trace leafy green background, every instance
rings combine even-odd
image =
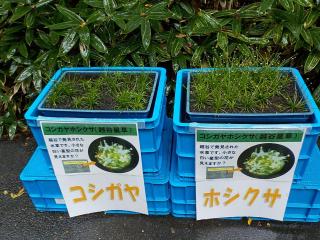
[[[181,68],[210,66],[221,56],[227,56],[236,50],[243,54],[248,54],[249,46],[256,46],[260,48],[269,48],[273,51],[280,51],[283,57],[289,60],[288,64],[297,67],[303,72],[309,86],[313,91],[315,78],[320,68],[320,26],[319,22],[320,10],[319,1],[307,0],[274,0],[252,1],[232,1],[237,4],[223,4],[227,1],[218,1],[206,10],[198,0],[189,1],[177,0],[150,1],[142,0],[96,0],[64,1],[42,0],[38,1],[26,0],[0,0],[0,136],[5,134],[13,138],[17,129],[24,130],[23,114],[45,84],[57,69],[64,66],[165,66],[169,71],[170,77],[174,80],[174,72]]]

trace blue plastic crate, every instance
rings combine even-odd
[[[166,119],[166,128],[162,133],[162,140],[160,148],[156,151],[152,152],[146,152],[142,151],[141,153],[142,163],[144,173],[156,174],[159,172],[163,162],[167,157],[168,154],[171,150],[171,145],[166,144],[169,142],[172,142],[172,120],[170,119]],[[47,149],[45,149],[39,148],[39,154],[38,152],[39,158],[40,158],[44,159],[46,163],[49,168],[52,168],[52,166],[50,158]]]
[[[154,101],[152,115],[146,118],[87,118],[65,117],[52,117],[42,116],[38,110],[39,105],[47,95],[53,83],[59,76],[62,70],[59,70],[52,78],[52,79],[41,92],[25,114],[26,121],[39,147],[46,148],[46,146],[41,132],[40,121],[74,122],[85,123],[83,122],[102,123],[115,123],[119,122],[126,123],[138,122],[138,127],[141,150],[147,152],[153,152],[158,150],[162,141],[161,137],[165,122],[166,116],[166,98],[165,94],[166,76],[162,74],[158,84],[157,94]],[[122,67],[112,69],[133,70],[137,70],[142,69],[150,71],[158,71],[159,68],[150,68],[146,67],[142,68]],[[108,70],[108,67],[103,67],[101,68],[89,68],[93,70]],[[160,71],[163,71],[162,67]]]
[[[32,197],[31,199],[33,204],[38,211],[43,212],[67,212],[67,210],[66,206],[63,202],[63,198],[42,198]],[[169,199],[165,201],[147,201],[148,211],[149,215],[166,215],[170,214],[171,210],[171,203]],[[140,214],[134,212],[118,210],[113,210],[115,211],[108,211],[104,213],[111,214]]]
[[[319,222],[320,220],[320,208],[312,208],[314,207],[306,208],[293,207],[287,206],[285,214],[284,221],[305,222]],[[196,218],[196,205],[194,204],[190,204],[176,203],[172,202],[172,214],[174,217],[183,218]],[[254,220],[269,220],[271,219],[259,218],[251,218]],[[243,219],[240,217],[238,218],[224,218],[227,219],[238,220]]]
[[[152,111],[152,106],[154,102],[154,98],[157,93],[158,87],[159,78],[166,79],[166,70],[163,68],[154,68],[158,71],[151,71],[146,68],[130,68],[129,70],[118,67],[111,67],[105,68],[97,67],[93,68],[87,67],[75,67],[71,68],[63,68],[57,72],[59,74],[48,83],[50,87],[49,91],[38,106],[38,110],[40,115],[52,117],[82,117],[87,118],[91,117],[96,118],[147,118]],[[70,75],[81,77],[86,76],[89,78],[98,78],[104,75],[104,74],[119,73],[119,72],[130,75],[135,74],[139,74],[146,73],[153,74],[154,78],[152,91],[146,109],[138,111],[139,110],[100,110],[78,109],[67,109],[49,108],[45,107],[46,100],[54,86],[56,84],[60,81],[63,81],[65,76]]]
[[[173,125],[174,133],[176,140],[176,146],[174,150],[180,158],[195,158],[195,128],[210,128],[221,129],[228,128],[232,129],[241,128],[256,129],[261,128],[265,128],[267,124],[234,124],[212,123],[206,123],[188,122],[185,118],[185,104],[184,100],[186,96],[184,89],[187,80],[188,70],[180,70],[177,75],[177,79],[176,86],[174,106]],[[301,175],[304,171],[303,169],[312,168],[316,168],[320,165],[320,161],[315,160],[313,161],[309,161],[317,142],[320,132],[320,113],[318,108],[312,97],[311,93],[307,89],[304,94],[308,98],[314,113],[314,121],[311,123],[291,123],[291,127],[303,127],[307,128],[306,134],[304,140],[300,154],[301,164]],[[310,179],[314,176],[296,175],[299,180],[304,181],[305,178]],[[183,176],[192,176],[192,172],[189,167]],[[268,127],[284,126],[280,124],[268,124]]]
[[[289,196],[287,208],[285,214],[285,221],[303,221],[318,222],[320,219],[320,186],[305,185],[299,184],[292,184],[291,191]],[[170,176],[171,197],[172,205],[172,214],[177,217],[186,217],[195,218],[196,210],[195,212],[196,204],[196,200],[195,183],[194,179],[190,178],[182,178],[178,175],[177,168],[177,160],[175,154],[172,154],[172,164]]]
[[[282,73],[291,75],[296,84],[296,85],[306,104],[308,111],[304,112],[296,113],[218,113],[192,112],[190,108],[191,79],[191,75],[199,73],[203,73],[221,70],[226,70],[226,68],[213,68],[191,69],[186,69],[183,71],[187,71],[187,85],[186,108],[186,113],[190,120],[190,121],[194,122],[215,123],[213,122],[226,123],[293,123],[305,123],[311,121],[313,121],[314,115],[313,107],[307,94],[305,94],[309,91],[301,75],[297,69],[285,67],[281,67],[277,68],[272,68]],[[241,68],[238,68],[238,70],[243,71],[259,71],[262,67],[245,67]]]
[[[320,152],[318,146],[314,147],[314,148],[310,157],[306,155],[300,155],[297,164],[294,174],[294,182],[301,182],[307,184],[320,184],[320,177],[318,174],[320,171]],[[178,175],[182,177],[188,177],[195,178],[195,157],[192,157],[177,155],[177,167]]]
[[[44,158],[43,158],[41,149],[37,148],[26,166],[21,173],[20,178],[24,186],[24,187],[35,206],[40,211],[66,211],[66,207],[61,201],[63,198],[57,181],[53,171]],[[162,215],[167,214],[170,209],[168,206],[168,202],[170,198],[169,181],[169,177],[171,144],[167,144],[168,145],[166,157],[163,159],[161,168],[157,175],[151,174],[144,174],[146,195],[150,214],[158,214]],[[170,139],[167,140],[170,143]]]

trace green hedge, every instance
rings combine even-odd
[[[250,46],[270,47],[274,51],[280,51],[284,58],[290,58],[290,64],[298,67],[303,66],[304,72],[318,72],[320,68],[320,29],[319,24],[320,8],[317,1],[307,0],[264,0],[237,6],[229,6],[223,9],[195,9],[190,1],[168,0],[164,1],[126,0],[97,0],[63,1],[43,0],[39,1],[25,0],[0,0],[0,133],[8,134],[11,139],[18,128],[25,128],[22,118],[24,112],[50,77],[61,66],[100,66],[115,65],[148,66],[164,65],[175,71],[184,67],[197,67],[214,65],[214,61],[222,55],[227,56],[236,50],[243,54],[250,54]]]

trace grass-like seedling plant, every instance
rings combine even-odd
[[[247,56],[242,59],[231,57],[223,62],[222,60],[216,65],[217,69],[213,71],[191,73],[190,98],[190,105],[191,111],[196,112],[221,113],[276,113],[299,112],[307,111],[304,101],[292,76],[289,74],[281,72],[277,69],[270,67],[280,65],[278,58],[274,56],[268,57],[261,55],[253,54],[251,57]],[[249,66],[260,67],[255,69],[250,69]]]
[[[48,96],[45,103],[45,107],[49,108],[72,109],[95,110],[145,110],[147,107],[154,82],[154,74],[150,73],[133,73],[111,72],[101,74],[93,75],[74,73],[68,73],[53,87]]]

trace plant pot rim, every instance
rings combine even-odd
[[[154,105],[156,94],[158,87],[160,74],[156,70],[148,69],[139,69],[131,68],[133,69],[123,68],[103,68],[99,69],[95,68],[90,68],[84,69],[74,67],[76,68],[62,68],[60,73],[54,80],[48,92],[44,98],[43,98],[38,107],[38,110],[42,115],[49,116],[59,117],[60,114],[66,115],[69,113],[71,118],[77,113],[85,116],[86,114],[90,115],[103,115],[118,116],[125,117],[129,115],[133,115],[144,118],[147,117],[152,110],[152,106]],[[79,109],[55,108],[50,108],[44,106],[47,99],[54,87],[59,81],[63,80],[64,76],[69,73],[97,74],[108,73],[119,73],[119,72],[123,73],[148,74],[154,74],[154,77],[152,89],[146,109],[140,110],[111,110]]]
[[[306,88],[305,84],[301,82],[302,78],[298,70],[294,68],[284,67],[271,67],[271,69],[278,70],[281,72],[291,73],[293,79],[297,85],[299,90],[308,110],[309,111],[304,112],[284,113],[276,113],[278,112],[270,113],[233,113],[211,112],[210,113],[204,112],[195,112],[191,111],[190,103],[191,97],[191,75],[194,73],[202,73],[220,70],[224,70],[233,69],[251,71],[258,71],[264,67],[236,67],[234,68],[213,68],[191,69],[186,69],[187,73],[187,80],[186,109],[186,113],[190,120],[194,122],[203,122],[207,121],[212,122],[223,122],[228,121],[235,122],[244,121],[249,118],[255,118],[256,122],[265,122],[269,120],[276,123],[282,123],[286,121],[286,120],[290,121],[295,120],[302,123],[309,121],[314,115],[314,111],[310,102],[306,94],[305,88]]]

